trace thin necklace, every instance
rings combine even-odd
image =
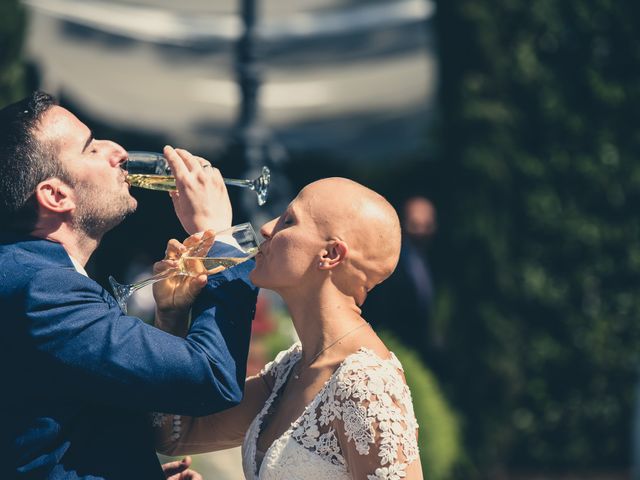
[[[332,343],[318,352],[309,362],[300,369],[293,376],[295,380],[299,379],[300,374],[313,364],[318,357],[327,350],[335,345],[343,339],[352,333],[367,325],[369,325],[368,322],[364,322],[364,323],[350,330],[346,333],[341,336],[336,340]]]

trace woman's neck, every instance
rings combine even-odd
[[[303,356],[302,360],[303,364],[307,364],[320,352],[342,336],[365,322],[360,315],[361,311],[352,297],[348,297],[334,289],[319,289],[321,290],[305,295],[298,292],[283,296],[291,314],[293,323],[302,346]],[[339,349],[334,346],[331,353],[337,353]]]

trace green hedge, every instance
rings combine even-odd
[[[1,0],[0,5],[0,108],[25,96],[28,88],[25,76],[25,69],[20,57],[23,43],[26,16],[23,8],[18,0]]]
[[[441,376],[464,420],[466,445],[473,462],[485,471],[495,468],[575,470],[593,468],[624,469],[628,464],[633,388],[638,380],[640,333],[640,160],[640,3],[608,0],[439,0],[436,24],[441,62],[441,125],[433,139],[435,154],[424,175],[439,211],[440,229],[431,258],[438,294],[437,322],[443,327],[447,357]]]

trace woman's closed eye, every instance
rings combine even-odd
[[[278,223],[283,226],[289,226],[293,224],[294,222],[294,218],[292,214],[288,212],[285,212],[280,218]]]

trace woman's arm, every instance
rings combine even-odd
[[[271,392],[271,375],[265,372],[246,380],[243,400],[236,406],[225,411],[202,417],[196,417],[165,414],[155,414],[154,424],[156,447],[158,452],[169,455],[179,455],[183,452],[199,453],[230,448],[241,444],[245,433],[253,419],[259,412]],[[189,314],[191,307],[206,280],[206,274],[199,277],[177,276],[154,284],[154,295],[157,307],[155,323],[156,327],[177,336],[183,336],[188,332]],[[154,264],[154,273],[158,273],[174,266],[173,264],[185,250],[201,242],[206,245],[206,252],[213,245],[214,235],[212,231],[207,231],[202,234],[195,234],[186,239],[183,244],[175,240],[168,241],[165,259]]]
[[[156,450],[160,453],[167,455],[173,455],[194,454],[226,449],[241,445],[247,430],[255,417],[263,407],[271,391],[273,385],[269,382],[270,378],[269,374],[262,373],[246,379],[244,398],[240,404],[223,412],[201,417],[194,417],[171,415],[163,415],[154,422],[155,442]]]

